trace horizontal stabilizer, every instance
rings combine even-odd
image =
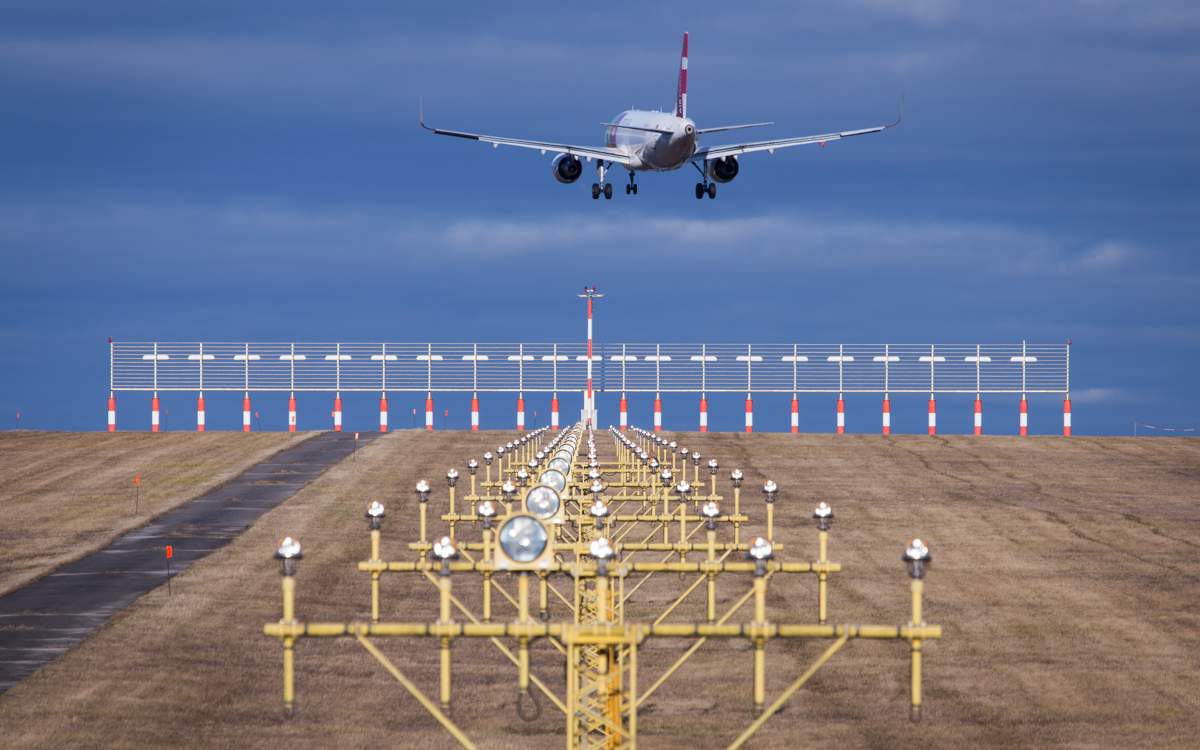
[[[774,125],[774,122],[763,122],[757,123],[741,124],[709,128],[701,128],[696,130],[696,133],[701,135],[703,134],[728,131],[767,126]]]
[[[668,130],[651,128],[619,124],[617,123],[602,123],[603,127],[608,127],[624,129],[643,132],[650,132],[665,135],[672,135],[674,131]]]

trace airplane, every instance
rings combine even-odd
[[[559,183],[570,184],[578,180],[584,171],[581,158],[596,163],[598,181],[591,185],[593,201],[603,194],[606,199],[612,199],[613,186],[605,179],[615,164],[627,170],[629,182],[625,187],[626,194],[638,194],[635,172],[663,172],[677,170],[689,162],[699,171],[702,181],[695,184],[695,197],[715,199],[716,183],[729,183],[740,173],[739,160],[743,154],[765,151],[772,154],[779,149],[812,144],[821,145],[845,138],[881,132],[900,124],[902,108],[895,121],[886,125],[854,130],[771,140],[714,146],[701,146],[698,139],[702,135],[774,125],[773,121],[706,128],[699,128],[687,114],[688,50],[688,33],[684,31],[675,112],[628,110],[604,124],[604,146],[584,146],[511,138],[431,127],[425,124],[423,106],[419,107],[419,125],[434,134],[491,143],[494,148],[503,145],[557,153],[552,162],[552,175]]]

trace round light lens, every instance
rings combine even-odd
[[[561,505],[561,500],[556,490],[549,486],[541,485],[532,488],[525,496],[525,510],[541,519],[549,519],[557,513]]]
[[[566,478],[563,472],[552,468],[541,473],[538,479],[538,484],[550,487],[561,493],[565,490],[566,484]]]
[[[546,548],[548,537],[545,527],[534,517],[526,515],[519,515],[511,518],[502,525],[499,535],[499,541],[501,548],[510,559],[518,563],[529,563],[538,558]]]

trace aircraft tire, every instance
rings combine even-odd
[[[695,188],[695,197],[699,200],[703,198],[705,191],[704,185],[701,183],[696,183]]]
[[[715,199],[716,195],[716,183],[710,183],[707,188],[707,192],[709,199]]]
[[[592,183],[592,196],[593,200],[598,199],[601,191],[600,187],[598,183]]]
[[[613,194],[612,183],[606,183],[603,190],[606,200],[610,200]]]

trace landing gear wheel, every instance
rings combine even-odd
[[[613,194],[612,184],[607,182],[604,186],[603,191],[606,199],[611,199]]]
[[[631,194],[632,192],[632,185],[626,185],[625,187],[625,191],[627,195]]]
[[[716,193],[716,183],[710,183],[707,188],[707,194],[710,199],[715,199]]]
[[[594,200],[598,199],[601,191],[600,185],[597,183],[593,183],[591,188],[593,201]]]
[[[695,199],[702,199],[705,193],[705,186],[701,183],[696,183],[695,188]]]
[[[638,193],[638,184],[634,184],[630,187],[632,188],[632,193],[635,195],[639,194]]]

